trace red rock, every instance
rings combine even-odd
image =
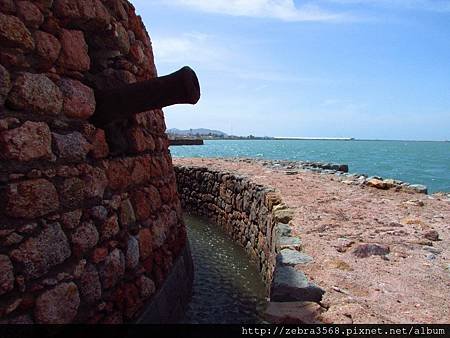
[[[90,59],[88,53],[88,47],[85,41],[84,35],[82,31],[72,30],[67,30],[63,29],[60,35],[60,40],[62,49],[59,57],[58,62],[61,66],[69,70],[78,71],[83,72],[89,70],[90,66]]]
[[[147,195],[143,190],[140,190],[133,193],[132,200],[134,207],[136,218],[139,222],[145,220],[150,217],[151,211],[150,205],[150,201],[148,200]]]
[[[125,260],[122,251],[118,249],[114,249],[106,258],[104,262],[101,266],[99,271],[100,275],[101,282],[104,289],[108,289],[114,287],[117,283],[123,276],[125,272]]]
[[[138,157],[134,159],[133,163],[133,167],[131,175],[131,179],[133,183],[137,185],[141,185],[147,182],[151,179],[151,172],[150,174],[151,166],[151,161],[150,157],[146,156],[147,157]]]
[[[36,5],[29,1],[16,1],[17,14],[20,19],[25,23],[25,25],[31,28],[36,29],[44,22],[44,16]]]
[[[124,3],[120,0],[105,0],[104,3],[110,10],[110,13],[116,18],[123,21],[128,21],[128,15],[126,9],[125,11]]]
[[[63,283],[50,290],[47,291],[40,295],[36,300],[35,315],[36,322],[40,324],[69,324],[74,320],[77,314],[80,303],[78,288],[73,282],[68,283]]]
[[[59,199],[56,189],[52,183],[44,179],[35,179],[32,180],[11,184],[6,188],[6,201],[5,213],[9,216],[17,218],[27,218],[29,219],[43,216],[59,209]]]
[[[58,87],[46,76],[42,74],[23,73],[15,80],[7,101],[9,105],[13,108],[40,114],[56,115],[61,112],[63,102],[62,98],[62,94]]]
[[[36,31],[33,36],[34,36],[36,47],[35,51],[40,61],[40,66],[44,68],[51,68],[58,58],[61,49],[61,45],[59,41],[56,37],[51,34],[41,31]]]
[[[131,45],[130,52],[130,56],[132,61],[139,65],[143,63],[145,60],[145,55],[143,50],[143,46],[141,42],[139,41],[137,41]]]
[[[80,132],[74,132],[70,134],[64,135],[53,133],[53,141],[55,149],[56,154],[62,159],[72,162],[84,161],[88,152],[90,151],[91,146],[83,136]]]
[[[2,157],[12,160],[24,161],[28,161],[41,158],[50,159],[52,158],[51,145],[51,139],[50,130],[47,124],[39,122],[26,121],[21,127],[2,132],[0,134],[0,149],[2,152]]]
[[[66,116],[74,118],[85,119],[90,118],[93,114],[95,110],[95,98],[93,90],[89,87],[85,85],[78,81],[69,79],[63,79],[60,84],[60,88],[63,94],[63,112]]]
[[[13,0],[0,0],[0,12],[2,12],[8,14],[13,14],[16,10],[15,4]]]
[[[80,209],[81,210],[77,210],[65,213],[66,214],[61,215],[61,222],[64,228],[67,229],[73,229],[77,227],[79,225],[82,214],[82,210]]]
[[[99,240],[99,236],[98,232],[96,228],[92,223],[87,222],[84,223],[74,231],[71,237],[71,241],[74,247],[74,251],[78,254],[82,254],[93,248],[97,244]]]
[[[80,206],[84,199],[85,194],[84,192],[85,186],[84,188],[84,183],[81,179],[74,177],[76,178],[69,178],[64,180],[62,184],[58,185],[58,190],[60,194],[60,203],[67,208],[75,208]]]
[[[109,182],[109,186],[114,190],[120,190],[124,189],[129,186],[130,182],[130,174],[125,166],[122,161],[117,160],[109,162],[109,166],[106,170],[106,174],[108,178]]]
[[[129,138],[130,151],[137,152],[154,151],[155,147],[155,143],[151,134],[146,130],[142,128],[133,128],[128,132]]]
[[[141,259],[144,260],[148,258],[151,254],[153,250],[152,234],[151,233],[149,229],[144,228],[139,231],[138,239],[139,243],[139,250]]]
[[[87,198],[103,198],[104,192],[108,184],[108,180],[106,174],[102,169],[98,168],[92,168],[86,175],[83,179],[85,183],[85,193]]]
[[[91,30],[98,29],[104,29],[110,24],[111,18],[109,13],[100,0],[55,0],[54,5],[54,13],[57,17],[61,18],[71,26],[80,27],[78,28]]]
[[[96,129],[95,133],[91,139],[90,139],[92,147],[91,146],[91,151],[90,153],[93,158],[97,159],[106,158],[109,154],[109,147],[107,143],[105,134],[104,130],[100,129]]]
[[[10,69],[11,68],[16,68],[27,69],[32,66],[30,66],[30,64],[23,51],[17,48],[0,48],[0,63],[4,66]]]
[[[23,274],[29,279],[37,278],[48,272],[52,267],[65,261],[71,254],[71,252],[67,238],[58,223],[54,223],[46,228],[36,237],[29,238],[16,249],[11,252],[11,257],[16,263],[23,267]]]
[[[92,264],[88,264],[81,276],[79,283],[79,287],[81,295],[82,300],[88,304],[94,303],[101,299],[101,285],[98,272],[96,268]]]
[[[16,47],[21,48],[27,50],[34,50],[34,42],[30,32],[26,27],[21,20],[14,16],[6,15],[0,12],[0,45],[7,47]]]
[[[8,256],[4,255],[0,255],[0,295],[2,295],[14,289],[14,276],[13,267],[11,262]]]
[[[11,88],[11,84],[9,72],[0,64],[0,111],[2,110],[2,106],[4,105],[6,98]]]
[[[101,227],[101,235],[103,240],[107,240],[112,238],[119,233],[120,229],[118,222],[118,218],[117,215],[114,215],[105,221]]]
[[[33,1],[38,8],[43,12],[46,13],[51,8],[53,4],[53,0],[33,0]]]
[[[93,263],[97,264],[105,260],[108,255],[108,249],[106,248],[101,247],[94,249],[94,250],[91,258]]]

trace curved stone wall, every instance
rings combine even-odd
[[[183,207],[187,211],[197,215],[206,217],[213,223],[220,225],[233,239],[243,247],[251,258],[258,264],[262,277],[267,284],[271,302],[308,302],[319,303],[324,293],[322,289],[309,281],[299,268],[303,264],[307,264],[312,261],[311,257],[302,252],[302,244],[300,238],[292,235],[289,223],[293,216],[293,212],[282,201],[282,197],[271,188],[256,184],[249,179],[234,173],[218,171],[203,167],[175,166],[178,188]],[[271,320],[275,318],[271,314]]]
[[[135,320],[165,281],[179,255],[185,252],[186,237],[165,128],[163,112],[159,110],[143,112],[127,120],[112,124],[105,130],[95,128],[89,121],[96,107],[93,89],[114,87],[156,77],[150,38],[130,2],[123,0],[0,0],[0,285],[0,318],[3,323],[69,323],[73,322],[112,323]],[[186,271],[186,284],[190,277]]]

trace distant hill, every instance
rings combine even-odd
[[[182,130],[174,128],[167,130],[167,134],[173,135],[184,136],[208,136],[225,137],[228,135],[227,134],[223,132],[218,130],[214,130],[203,128],[192,129],[186,130]]]

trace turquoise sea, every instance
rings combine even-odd
[[[393,178],[416,184],[426,184],[431,192],[443,191],[450,192],[450,142],[391,141],[364,141],[360,140],[348,141],[292,140],[207,140],[203,146],[183,146],[171,147],[171,152],[174,157],[241,157],[283,160],[303,160],[349,164],[349,171],[370,175],[376,175],[385,178]]]

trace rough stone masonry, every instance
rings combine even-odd
[[[5,323],[117,323],[134,320],[161,287],[187,242],[171,159],[169,154],[163,112],[159,110],[142,112],[108,130],[97,129],[89,121],[96,108],[94,89],[105,89],[156,77],[150,38],[130,2],[123,0],[0,0],[0,322]]]

